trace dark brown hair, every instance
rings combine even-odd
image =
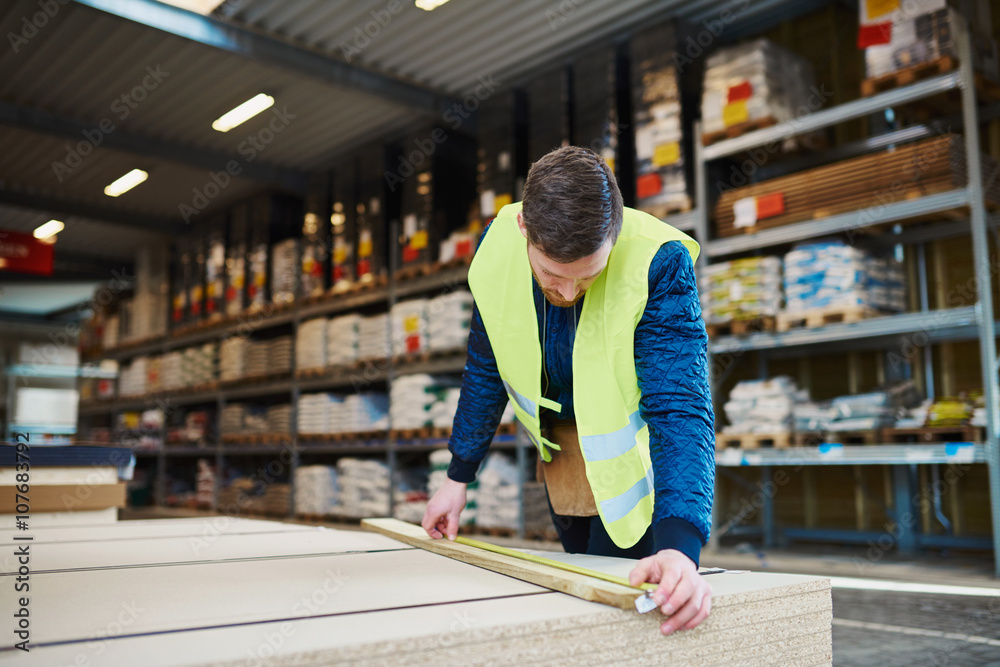
[[[581,147],[569,146],[552,151],[533,164],[529,171],[523,193],[522,214],[528,241],[555,262],[570,263],[597,252],[606,240],[616,241],[621,230],[623,210],[622,197],[612,171],[604,159],[592,151]]]

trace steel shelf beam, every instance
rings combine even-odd
[[[711,257],[717,257],[800,241],[838,233],[855,231],[858,236],[866,235],[868,227],[911,219],[915,217],[961,208],[969,204],[969,195],[966,188],[951,191],[860,210],[817,220],[786,225],[749,234],[709,241],[705,246],[705,254]]]
[[[927,342],[934,342],[976,337],[978,330],[977,310],[975,306],[933,311],[928,313],[916,312],[874,318],[852,323],[837,323],[817,328],[796,329],[785,332],[764,332],[743,336],[727,336],[711,341],[709,346],[711,354],[720,354],[758,350],[781,349],[796,346],[818,345],[833,342],[896,336],[909,333],[920,332]]]
[[[801,116],[792,120],[726,140],[704,147],[704,160],[712,160],[757,147],[777,143],[787,138],[827,127],[931,96],[958,88],[960,84],[960,72],[951,72],[904,87],[895,89]]]
[[[755,450],[725,449],[716,453],[716,465],[721,467],[764,466],[893,465],[916,464],[961,464],[986,462],[986,447],[981,443],[949,443],[918,445],[900,445],[896,444],[852,446],[829,443],[814,447],[804,447],[780,449],[761,449]]]
[[[17,377],[53,379],[71,379],[79,377],[86,378],[98,378],[113,379],[117,377],[117,372],[104,370],[94,366],[77,366],[33,364],[28,363],[9,366],[4,370],[8,376]]]
[[[696,208],[688,212],[673,214],[663,218],[663,222],[668,224],[681,231],[689,233],[695,231],[699,213]]]
[[[469,267],[465,266],[453,269],[448,269],[426,276],[420,276],[395,284],[395,298],[401,298],[436,291],[443,293],[451,292],[461,286],[467,284]]]

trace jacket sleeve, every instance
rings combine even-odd
[[[661,247],[649,269],[649,295],[645,311],[635,331],[634,347],[638,382],[641,393],[640,414],[649,426],[655,493],[653,521],[656,550],[672,548],[685,553],[697,564],[702,546],[707,543],[710,534],[715,472],[714,416],[707,362],[707,334],[702,317],[692,259],[681,242],[669,242]]]
[[[478,470],[487,453],[508,402],[508,397],[499,374],[495,357],[478,307],[474,306],[470,329],[467,359],[463,374],[461,392],[448,448],[452,455],[447,477],[457,482],[468,483],[474,481]],[[489,230],[488,225],[482,236]]]

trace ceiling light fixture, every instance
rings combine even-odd
[[[219,5],[223,4],[224,0],[159,0],[162,2],[183,9],[205,15],[210,15]]]
[[[435,9],[449,1],[447,0],[415,0],[415,6],[426,11],[431,11]]]
[[[33,236],[36,238],[43,241],[55,241],[55,235],[63,230],[65,226],[62,221],[52,219],[34,229]]]
[[[145,181],[148,177],[148,173],[139,169],[133,169],[109,185],[104,190],[104,194],[111,197],[117,197]]]
[[[215,120],[212,124],[212,128],[220,132],[227,132],[250,119],[273,105],[275,100],[272,96],[261,93],[239,105]]]

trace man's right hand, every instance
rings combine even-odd
[[[457,538],[460,512],[466,507],[467,491],[467,485],[447,478],[444,483],[429,501],[421,525],[431,538],[438,539],[446,536],[450,540]]]

